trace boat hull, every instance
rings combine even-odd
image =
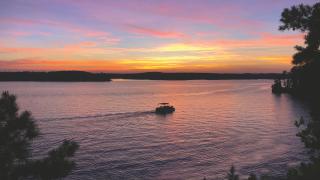
[[[176,109],[172,106],[163,106],[165,107],[160,107],[156,108],[155,113],[158,114],[163,114],[161,115],[169,114],[173,113],[175,110]]]

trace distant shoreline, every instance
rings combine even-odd
[[[112,79],[123,79],[144,80],[240,80],[261,79],[275,79],[281,77],[281,73],[171,73],[151,72],[147,72],[145,73],[130,73],[126,74],[108,73],[107,75]]]
[[[110,81],[113,79],[121,79],[144,80],[243,80],[266,79],[275,79],[280,77],[282,75],[279,73],[166,73],[156,72],[134,73],[123,74],[119,73],[93,73],[82,71],[52,71],[50,72],[0,72],[0,81],[25,81],[48,82],[103,82]]]
[[[53,71],[49,72],[0,72],[0,81],[26,81],[47,82],[102,82],[111,81],[111,80],[106,74],[100,73],[93,73],[81,71]]]

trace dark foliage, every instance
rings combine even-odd
[[[289,169],[287,176],[283,178],[264,175],[259,178],[254,174],[251,174],[248,178],[248,180],[255,180],[259,179],[263,180],[272,179],[303,180],[313,180],[320,179],[320,86],[319,82],[320,74],[320,52],[319,48],[320,44],[320,2],[313,5],[314,6],[300,4],[300,5],[284,9],[281,19],[281,24],[279,28],[282,31],[287,30],[300,31],[306,34],[305,37],[305,47],[301,46],[296,46],[297,53],[293,57],[293,62],[294,66],[288,74],[285,70],[282,75],[276,78],[274,83],[272,86],[272,92],[277,94],[280,93],[289,93],[296,96],[306,98],[310,102],[311,112],[311,119],[307,123],[302,116],[295,124],[301,131],[297,134],[305,145],[310,151],[310,162],[306,163],[301,163],[298,167]],[[235,168],[232,166],[228,174],[227,179],[238,179],[238,175],[235,174]]]
[[[107,74],[113,79],[138,79],[159,80],[216,80],[247,79],[273,79],[277,78],[281,75],[277,73],[171,73],[151,72],[148,72],[144,73],[122,74]]]
[[[301,163],[300,167],[290,169],[287,174],[287,179],[292,180],[311,180],[320,177],[320,121],[320,103],[317,98],[313,100],[310,100],[311,116],[311,120],[306,122],[302,116],[297,122],[296,120],[295,125],[299,128],[301,128],[300,132],[297,134],[305,145],[310,151],[310,162],[306,163]]]
[[[239,180],[239,176],[235,173],[235,168],[233,165],[230,169],[229,174],[228,172],[227,179],[230,180]]]
[[[302,117],[294,124],[302,130],[297,134],[305,145],[310,151],[311,155],[310,162],[306,163],[302,163],[297,168],[293,168],[288,171],[287,176],[287,180],[309,180],[318,179],[320,176],[320,157],[319,153],[320,147],[320,86],[319,82],[320,74],[320,52],[319,48],[320,44],[320,3],[317,3],[312,6],[300,4],[284,10],[282,14],[280,30],[298,30],[305,33],[305,47],[301,46],[296,46],[297,53],[293,57],[293,62],[294,66],[291,70],[289,76],[280,80],[275,80],[275,84],[271,87],[274,93],[281,93],[283,92],[306,97],[311,106],[311,120],[307,122]],[[283,86],[281,82],[288,82],[287,86]]]
[[[296,46],[297,53],[293,55],[293,62],[294,66],[291,70],[289,76],[284,78],[284,80],[289,82],[290,86],[283,86],[279,88],[278,80],[273,87],[275,93],[288,92],[294,94],[307,95],[311,96],[318,95],[320,90],[320,85],[318,85],[320,76],[320,52],[319,48],[320,44],[320,3],[317,3],[312,6],[300,4],[300,5],[285,9],[282,14],[281,23],[279,29],[283,31],[286,30],[300,31],[306,34],[305,37],[305,46]]]
[[[50,151],[47,157],[40,159],[32,159],[31,154],[31,143],[35,138],[39,136],[39,130],[30,112],[26,111],[19,113],[19,109],[16,102],[16,97],[7,92],[3,92],[0,99],[0,179],[5,180],[30,178],[35,179],[53,179],[67,176],[75,166],[75,164],[72,160],[68,159],[73,156],[79,146],[76,142],[66,140],[57,148]]]
[[[258,180],[257,176],[254,174],[250,174],[250,177],[249,175],[248,180]]]
[[[0,81],[48,81],[69,82],[82,82],[91,81],[95,82],[106,81],[110,81],[110,77],[108,75],[101,73],[92,73],[81,71],[52,71],[50,72],[0,72]]]
[[[230,73],[172,73],[150,72],[142,73],[122,74],[100,73],[92,73],[80,71],[54,71],[52,72],[0,72],[0,81],[63,81],[67,82],[78,81],[109,81],[112,79],[137,79],[160,80],[197,80],[201,79],[208,80],[234,79],[273,79],[281,77],[279,73],[244,73],[240,74]]]
[[[302,130],[297,134],[305,145],[310,151],[311,155],[310,162],[306,163],[301,163],[298,167],[289,169],[286,179],[291,180],[312,180],[320,178],[320,129],[320,86],[319,82],[320,74],[320,52],[319,48],[320,44],[320,3],[317,3],[312,6],[300,4],[300,5],[285,9],[282,14],[280,30],[282,31],[287,30],[291,30],[295,31],[298,30],[306,34],[305,37],[305,46],[296,46],[297,53],[293,57],[293,62],[294,66],[288,74],[284,71],[282,77],[278,78],[272,86],[272,93],[289,93],[301,97],[307,98],[308,102],[310,102],[311,112],[311,121],[306,122],[303,117],[294,124]]]

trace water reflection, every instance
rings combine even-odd
[[[67,179],[104,179],[108,177],[115,179],[200,179],[204,176],[220,178],[225,176],[227,171],[232,164],[236,164],[240,174],[250,174],[251,170],[259,173],[268,172],[275,174],[280,174],[285,172],[288,165],[294,164],[307,158],[299,138],[295,136],[297,130],[293,123],[299,117],[308,115],[303,104],[287,95],[276,96],[270,93],[271,81],[262,80],[240,81],[116,81],[109,83],[38,83],[30,82],[22,83],[18,82],[0,83],[0,90],[8,90],[18,95],[20,106],[33,112],[39,123],[43,133],[43,138],[35,150],[42,153],[59,139],[68,138],[73,138],[80,143],[81,147],[77,155],[78,169]],[[152,111],[159,102],[169,102],[175,106],[177,110],[174,114],[166,116],[157,116],[151,113],[140,113]]]

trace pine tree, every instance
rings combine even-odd
[[[66,140],[57,148],[50,151],[46,158],[34,160],[31,156],[31,143],[35,138],[39,137],[39,129],[30,112],[26,111],[19,113],[19,109],[16,100],[16,96],[9,94],[9,92],[3,92],[0,99],[0,180],[31,178],[34,179],[53,179],[67,176],[75,166],[75,162],[71,160],[79,146],[76,142]]]

